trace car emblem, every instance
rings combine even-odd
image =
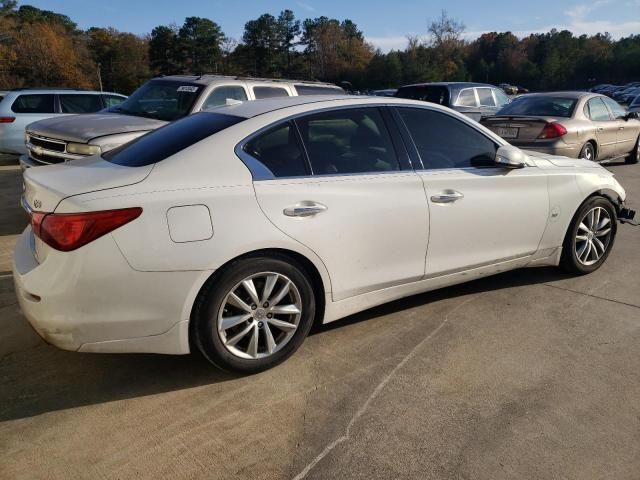
[[[41,201],[40,201],[36,199],[35,199],[33,203],[34,207],[34,208],[39,209],[42,205]]]

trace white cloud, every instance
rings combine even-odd
[[[371,44],[376,48],[378,48],[384,52],[387,52],[393,50],[404,50],[407,46],[408,41],[406,36],[379,36],[377,37],[366,37],[366,41]]]
[[[567,9],[564,13],[570,17],[577,20],[582,19],[587,15],[595,10],[607,5],[611,4],[613,0],[596,0],[596,1],[589,3],[575,5],[568,10]]]
[[[301,2],[297,2],[297,5],[303,9],[309,12],[316,12],[316,8],[315,8],[311,5],[307,3]]]

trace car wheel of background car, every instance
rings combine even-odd
[[[609,200],[600,196],[588,198],[578,210],[573,219],[565,237],[560,267],[571,274],[585,274],[597,270],[604,262],[608,256],[613,246],[617,229],[617,218],[615,208]]]
[[[192,317],[195,324],[192,330],[196,346],[211,363],[224,370],[246,373],[257,373],[279,364],[295,352],[305,339],[312,325],[315,315],[315,298],[311,282],[304,269],[288,258],[252,257],[235,261],[207,285],[197,301]]]
[[[630,154],[630,155],[626,157],[625,162],[625,163],[630,164],[635,164],[640,162],[640,135],[637,140],[634,148]]]
[[[588,160],[593,161],[595,160],[595,148],[592,142],[587,142],[583,147],[580,153],[580,154],[579,158]]]

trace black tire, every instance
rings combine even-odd
[[[560,264],[560,268],[568,273],[576,275],[581,275],[590,273],[598,269],[605,262],[613,247],[617,231],[617,216],[615,206],[607,199],[600,196],[594,196],[586,200],[580,207],[573,218],[565,236]],[[610,221],[610,233],[605,242],[600,236],[605,248],[604,252],[599,259],[590,265],[584,264],[578,257],[576,250],[578,241],[576,237],[581,224],[587,213],[596,207],[600,207],[605,209],[609,215]],[[606,230],[603,226],[602,230]]]
[[[301,266],[292,259],[285,257],[256,256],[238,260],[229,265],[206,286],[199,296],[192,314],[193,327],[191,331],[195,345],[207,360],[222,370],[246,374],[256,373],[273,367],[289,358],[302,344],[313,324],[316,310],[315,297],[310,278]],[[233,291],[238,284],[249,277],[265,272],[273,272],[285,277],[294,284],[299,294],[299,300],[302,307],[296,330],[281,349],[263,358],[242,358],[231,352],[226,346],[218,331],[218,316],[229,293]],[[258,334],[261,341],[266,342],[265,331],[261,329]],[[254,322],[253,318],[246,323]],[[262,317],[266,325],[267,320]],[[264,330],[269,330],[268,325]]]
[[[625,163],[630,164],[636,164],[640,162],[640,136],[639,136],[636,142],[634,149],[625,159]]]
[[[579,155],[579,158],[588,160],[595,161],[597,160],[596,155],[596,150],[594,144],[591,142],[587,142],[582,148]]]

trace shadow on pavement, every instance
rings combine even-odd
[[[50,346],[42,346],[11,354],[0,360],[0,421],[12,420],[70,408],[150,395],[234,380],[239,377],[218,371],[198,355],[180,356],[141,354],[85,354],[62,351]],[[542,283],[567,277],[556,268],[538,268],[510,272],[456,286],[417,295],[389,303],[315,329],[312,335],[321,335],[325,332],[363,321],[445,299],[531,284]],[[289,361],[296,361],[294,356]]]

